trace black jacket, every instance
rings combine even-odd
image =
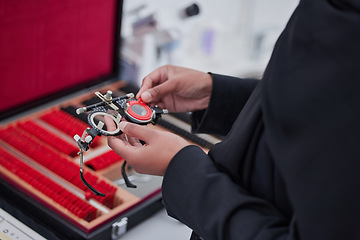
[[[316,240],[347,239],[360,239],[360,125],[360,1],[302,0],[276,44],[273,54],[261,81],[234,78],[213,74],[213,91],[208,110],[194,113],[194,131],[227,134],[223,141],[214,146],[207,155],[197,146],[184,147],[172,160],[164,176],[163,189],[164,203],[169,215],[178,219],[186,224],[206,240],[219,239],[312,239]]]

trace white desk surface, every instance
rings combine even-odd
[[[131,229],[124,235],[119,239],[124,240],[170,240],[168,239],[175,240],[189,240],[192,231],[188,227],[176,220],[168,216],[165,209],[162,209],[154,215],[137,226]]]

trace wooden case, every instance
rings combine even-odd
[[[104,137],[97,139],[93,149],[85,154],[86,163],[84,175],[87,180],[106,194],[104,198],[96,196],[90,192],[80,180],[78,151],[76,142],[72,138],[73,133],[80,134],[89,125],[64,110],[69,106],[80,105],[82,101],[93,98],[93,89],[101,90],[101,86],[110,87],[119,89],[124,84],[117,81],[122,11],[122,0],[71,0],[57,1],[27,0],[25,1],[0,1],[0,94],[2,98],[0,104],[0,206],[36,231],[50,239],[116,239],[124,228],[112,224],[119,223],[126,227],[132,227],[161,207],[161,179],[149,180],[132,193],[118,183],[122,178],[120,168],[123,160],[111,152]],[[130,168],[128,173],[135,176]]]
[[[88,125],[86,121],[86,114],[76,115],[74,109],[93,103],[95,90],[104,93],[108,90],[112,90],[115,96],[138,91],[117,79],[122,8],[122,0],[67,0],[61,1],[26,0],[22,1],[0,1],[0,95],[2,99],[0,104],[0,207],[5,210],[48,239],[118,239],[126,230],[135,226],[161,208],[161,177],[141,175],[128,168],[128,174],[139,188],[133,189],[125,188],[121,173],[122,158],[111,151],[106,142],[106,137],[97,137],[89,151],[84,153],[85,160],[84,173],[85,179],[98,190],[105,193],[105,197],[95,196],[80,180],[78,148],[73,136],[82,133]],[[207,149],[218,139],[207,136],[195,136],[190,133],[188,114],[166,115],[153,127],[172,131]]]
[[[54,239],[53,234],[60,239],[66,238],[73,239],[112,239],[109,232],[106,236],[100,231],[98,237],[94,233],[108,224],[108,230],[117,231],[112,225],[120,222],[125,216],[133,226],[162,207],[160,186],[162,178],[136,174],[131,168],[127,169],[131,179],[137,178],[134,183],[139,186],[131,192],[123,185],[121,171],[123,159],[117,155],[107,146],[106,137],[98,137],[89,151],[84,153],[84,178],[97,189],[105,193],[105,197],[96,196],[80,181],[78,148],[76,143],[71,137],[76,131],[79,135],[89,125],[69,113],[69,108],[80,105],[85,100],[91,100],[93,91],[91,91],[60,103],[41,108],[29,114],[3,122],[0,126],[0,147],[1,207],[14,214],[10,208],[16,208],[20,219],[33,226],[35,230],[49,238]],[[108,85],[104,88],[111,89],[115,92],[123,82]],[[40,229],[34,222],[42,221]],[[130,218],[133,214],[138,216],[134,219]],[[41,216],[39,212],[45,213]]]

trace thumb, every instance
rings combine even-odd
[[[176,83],[175,85],[173,81],[167,81],[163,83],[147,90],[142,93],[141,94],[141,98],[144,102],[148,103],[153,102],[157,102],[166,95],[175,91],[176,87]]]
[[[148,127],[132,123],[124,121],[121,121],[119,125],[120,130],[125,134],[147,142],[150,140],[153,135],[154,130]]]
[[[112,118],[106,115],[105,114],[104,119],[107,129],[107,131],[114,131],[116,130],[116,126],[115,123],[114,123]]]

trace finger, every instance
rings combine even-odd
[[[107,129],[107,131],[114,131],[116,130],[116,126],[115,123],[114,123],[112,118],[106,115],[105,114],[104,119]]]
[[[169,74],[169,70],[170,66],[166,65],[158,68],[146,76],[143,80],[142,85],[139,91],[136,96],[138,98],[142,97],[142,93],[151,88],[155,86],[160,84],[162,82],[166,82],[164,81],[168,80]]]
[[[125,134],[134,138],[141,139],[146,142],[150,141],[151,138],[154,134],[154,130],[148,127],[135,124],[127,122],[121,122],[119,125],[121,131]]]
[[[126,137],[125,139],[124,134],[123,134],[119,136],[108,136],[107,138],[108,146],[118,154],[123,157],[123,154],[124,150],[129,143],[128,143]],[[114,131],[116,128],[116,126],[112,118],[108,116],[104,116],[104,120],[107,127],[108,131]]]
[[[130,136],[129,136],[126,134],[121,134],[126,136],[126,139],[130,145],[135,146],[139,146],[139,144],[140,144],[138,139],[134,137]]]
[[[125,139],[123,139],[113,136],[109,136],[107,137],[108,145],[109,147],[120,156],[124,158],[125,159],[127,159],[127,154],[128,154],[130,149],[133,148]]]
[[[126,134],[122,134],[116,137],[118,138],[124,142],[126,144],[128,143],[126,142],[130,142],[128,140],[128,136]]]
[[[138,94],[137,92],[136,98],[138,98],[139,99],[142,93],[147,90],[154,86],[155,85],[160,81],[162,76],[160,68],[157,69],[149,74],[143,79],[141,89],[140,87]]]
[[[176,90],[177,86],[176,81],[167,81],[163,83],[147,90],[145,91],[141,94],[141,98],[144,102],[149,103],[151,102],[156,103],[160,101],[163,97],[170,93],[174,93]]]

